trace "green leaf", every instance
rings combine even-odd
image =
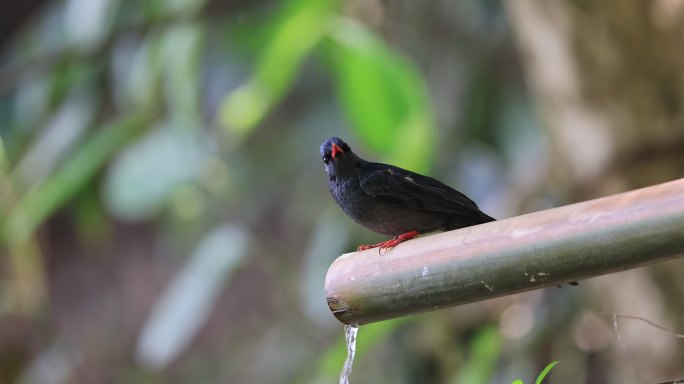
[[[168,29],[163,37],[162,49],[164,60],[163,75],[164,73],[165,97],[169,105],[168,109],[175,120],[183,121],[186,126],[198,129],[201,125],[200,90],[199,77],[203,45],[205,38],[205,31],[200,23],[186,23],[172,26]]]
[[[9,161],[6,153],[5,146],[1,135],[0,137],[0,174],[2,174],[6,173],[9,168]]]
[[[110,212],[119,219],[129,221],[147,220],[167,207],[175,193],[180,192],[183,186],[189,186],[198,176],[213,152],[208,138],[172,123],[163,123],[151,129],[142,137],[122,151],[113,159],[104,179],[103,199]]]
[[[25,242],[35,229],[56,210],[71,198],[87,183],[112,155],[131,140],[150,120],[150,115],[139,113],[127,116],[111,123],[95,132],[66,163],[34,190],[27,194],[10,213],[2,229],[2,234],[5,240],[13,244]]]
[[[143,109],[150,108],[154,108],[159,102],[159,81],[163,64],[162,48],[164,35],[161,31],[152,29],[137,49],[133,57],[124,86],[127,105],[129,107],[135,107]]]
[[[389,162],[420,172],[425,172],[429,170],[435,142],[435,131],[427,91],[419,73],[408,60],[394,52],[368,30],[360,25],[349,20],[340,20],[332,34],[328,51],[328,61],[332,63],[340,100],[355,132],[374,150],[384,154]]]
[[[559,361],[554,361],[550,363],[549,363],[539,375],[535,383],[536,384],[541,384],[544,379],[546,376],[550,371]]]
[[[193,15],[200,11],[205,4],[207,0],[148,0],[141,3],[144,14],[149,18],[153,20],[167,18],[174,16],[179,17]]]
[[[227,96],[220,110],[220,121],[231,133],[242,136],[249,132],[263,119],[266,114],[291,86],[303,60],[307,57],[325,35],[338,5],[338,0],[290,0],[285,5],[275,23],[272,35],[258,57],[253,76],[249,81]]]
[[[65,34],[69,41],[75,48],[89,52],[93,52],[97,47],[101,45],[111,31],[118,2],[110,0],[72,0],[65,2],[64,12],[65,24]]]
[[[141,332],[136,354],[141,363],[150,369],[162,369],[177,357],[188,345],[207,320],[211,313],[225,286],[245,259],[250,240],[247,230],[241,224],[228,224],[214,229],[206,235],[193,251],[190,257],[157,300]]]

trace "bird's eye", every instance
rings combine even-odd
[[[326,165],[329,164],[330,160],[331,160],[330,157],[326,156],[324,156],[323,159],[323,161]]]

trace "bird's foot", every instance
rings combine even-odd
[[[404,241],[412,239],[418,236],[419,233],[416,231],[411,231],[398,236],[397,236],[392,239],[375,244],[371,245],[361,245],[356,249],[359,251],[375,248],[379,248],[379,252],[392,248]]]

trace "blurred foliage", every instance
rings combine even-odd
[[[87,183],[112,155],[125,145],[142,127],[146,123],[145,116],[133,114],[102,128],[91,138],[87,139],[60,168],[21,198],[7,217],[3,230],[3,238],[9,243],[24,243],[37,227],[60,207],[70,200]]]
[[[435,134],[425,86],[413,66],[400,56],[390,50],[366,29],[349,20],[340,20],[337,24],[327,51],[328,60],[333,68],[340,98],[354,130],[373,150],[386,154],[389,162],[421,172],[429,172],[431,155],[434,149],[434,140]]]
[[[222,121],[232,132],[244,133],[253,128],[263,119],[266,114],[291,86],[303,60],[307,57],[325,35],[332,19],[336,12],[337,2],[330,0],[292,0],[286,2],[271,27],[265,27],[271,32],[261,48],[254,73],[250,81],[233,92],[225,101],[221,113]]]
[[[470,349],[472,354],[468,360],[463,365],[452,381],[454,383],[464,383],[483,384],[490,383],[494,368],[502,347],[503,340],[497,329],[485,328],[480,330],[471,343]]]
[[[317,147],[329,136],[341,136],[365,158],[386,161],[435,176],[473,197],[485,211],[499,218],[564,202],[565,193],[548,184],[547,163],[555,157],[529,99],[505,10],[498,1],[447,2],[296,0],[283,1],[151,0],[45,0],[31,4],[36,7],[0,48],[0,383],[134,382],[328,383],[336,379],[346,354],[342,328],[328,312],[323,293],[324,275],[331,260],[363,243],[381,239],[345,218],[329,196]],[[510,383],[515,377],[533,377],[550,359],[563,361],[551,374],[561,383],[608,376],[628,358],[614,354],[608,337],[591,334],[603,324],[588,314],[602,311],[585,284],[576,290],[534,292],[426,315],[362,326],[352,382],[407,382]],[[669,357],[676,361],[678,346],[667,343]],[[665,358],[659,374],[675,371]],[[601,358],[612,363],[598,367]]]
[[[558,360],[553,362],[549,363],[542,371],[538,376],[535,382],[535,384],[541,384],[553,367],[557,364],[558,364]],[[518,379],[512,382],[512,384],[524,384],[524,381]]]
[[[434,144],[434,129],[427,95],[421,79],[410,63],[387,47],[368,30],[352,20],[337,15],[338,1],[300,0],[287,2],[269,30],[270,35],[263,44],[258,55],[256,68],[250,80],[231,93],[226,99],[220,111],[221,121],[229,130],[240,137],[257,126],[291,86],[303,61],[321,46],[336,82],[341,102],[355,132],[375,151],[386,154],[391,162],[423,172],[428,171]]]
[[[363,330],[363,337],[359,338],[357,334],[356,351],[356,355],[355,359],[363,359],[375,345],[387,337],[401,325],[411,319],[401,318],[382,322],[369,324],[359,328]],[[315,382],[333,382],[340,373],[341,366],[339,362],[344,362],[347,355],[347,347],[344,335],[341,336],[335,344],[331,345],[325,354],[320,358],[317,373],[313,380]]]

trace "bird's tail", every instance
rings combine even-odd
[[[488,215],[481,211],[479,211],[482,222],[481,223],[496,221],[496,219]]]
[[[447,223],[445,230],[451,230],[482,224],[489,222],[496,221],[494,218],[478,210],[476,215],[474,211],[473,214],[466,217],[462,216],[456,217],[454,219]]]

